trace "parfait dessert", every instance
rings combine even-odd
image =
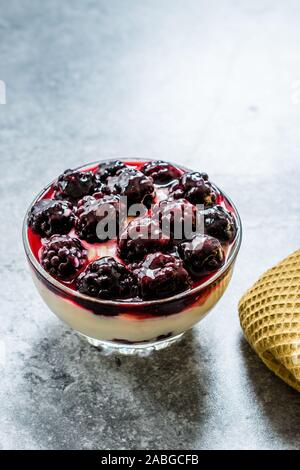
[[[206,173],[188,170],[165,161],[131,160],[121,159],[95,163],[75,170],[67,170],[39,194],[30,207],[25,219],[23,236],[25,249],[35,284],[46,303],[56,315],[95,345],[127,351],[163,347],[177,339],[203,317],[221,297],[229,282],[241,239],[240,219],[233,204],[216,185],[212,183]]]

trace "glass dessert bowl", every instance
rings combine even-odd
[[[204,317],[220,299],[229,283],[241,241],[241,221],[234,203],[203,173],[195,172],[167,162],[144,159],[120,159],[100,161],[64,173],[40,192],[28,209],[23,226],[23,243],[33,280],[41,296],[52,311],[62,320],[96,346],[107,352],[116,351],[126,354],[142,354],[165,347],[177,340]]]

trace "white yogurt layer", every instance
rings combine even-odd
[[[62,297],[55,294],[51,291],[42,283],[37,278],[32,272],[34,282],[40,294],[50,309],[62,320],[73,329],[93,339],[111,341],[118,339],[132,342],[151,341],[155,341],[158,336],[171,334],[175,336],[191,328],[204,317],[220,298],[223,294],[228,285],[232,274],[233,266],[231,267],[203,304],[194,304],[182,311],[171,315],[139,319],[129,315],[107,316],[94,314],[90,311]]]

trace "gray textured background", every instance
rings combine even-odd
[[[300,47],[300,4],[298,0],[230,0],[226,1],[124,0],[47,0],[0,0],[0,78],[7,84],[7,105],[0,105],[1,210],[0,215],[1,252],[0,395],[0,448],[75,448],[185,448],[192,449],[215,448],[300,448],[300,396],[268,371],[243,340],[237,316],[237,303],[244,290],[267,268],[299,247]],[[223,298],[210,315],[179,344],[148,359],[124,358],[119,365],[113,358],[105,358],[60,323],[47,309],[34,289],[24,261],[20,232],[23,213],[36,192],[63,170],[101,157],[117,155],[162,157],[207,172],[236,202],[244,222],[244,240],[232,282]]]

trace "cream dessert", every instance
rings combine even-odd
[[[38,196],[29,209],[24,226],[24,244],[35,284],[46,303],[57,316],[96,345],[107,342],[113,345],[127,345],[139,347],[169,342],[201,320],[221,297],[229,282],[240,243],[240,219],[234,206],[218,187],[211,182],[206,173],[194,172],[163,161],[129,161],[124,159],[97,163],[63,173]],[[131,213],[138,203],[142,207],[137,214]]]

